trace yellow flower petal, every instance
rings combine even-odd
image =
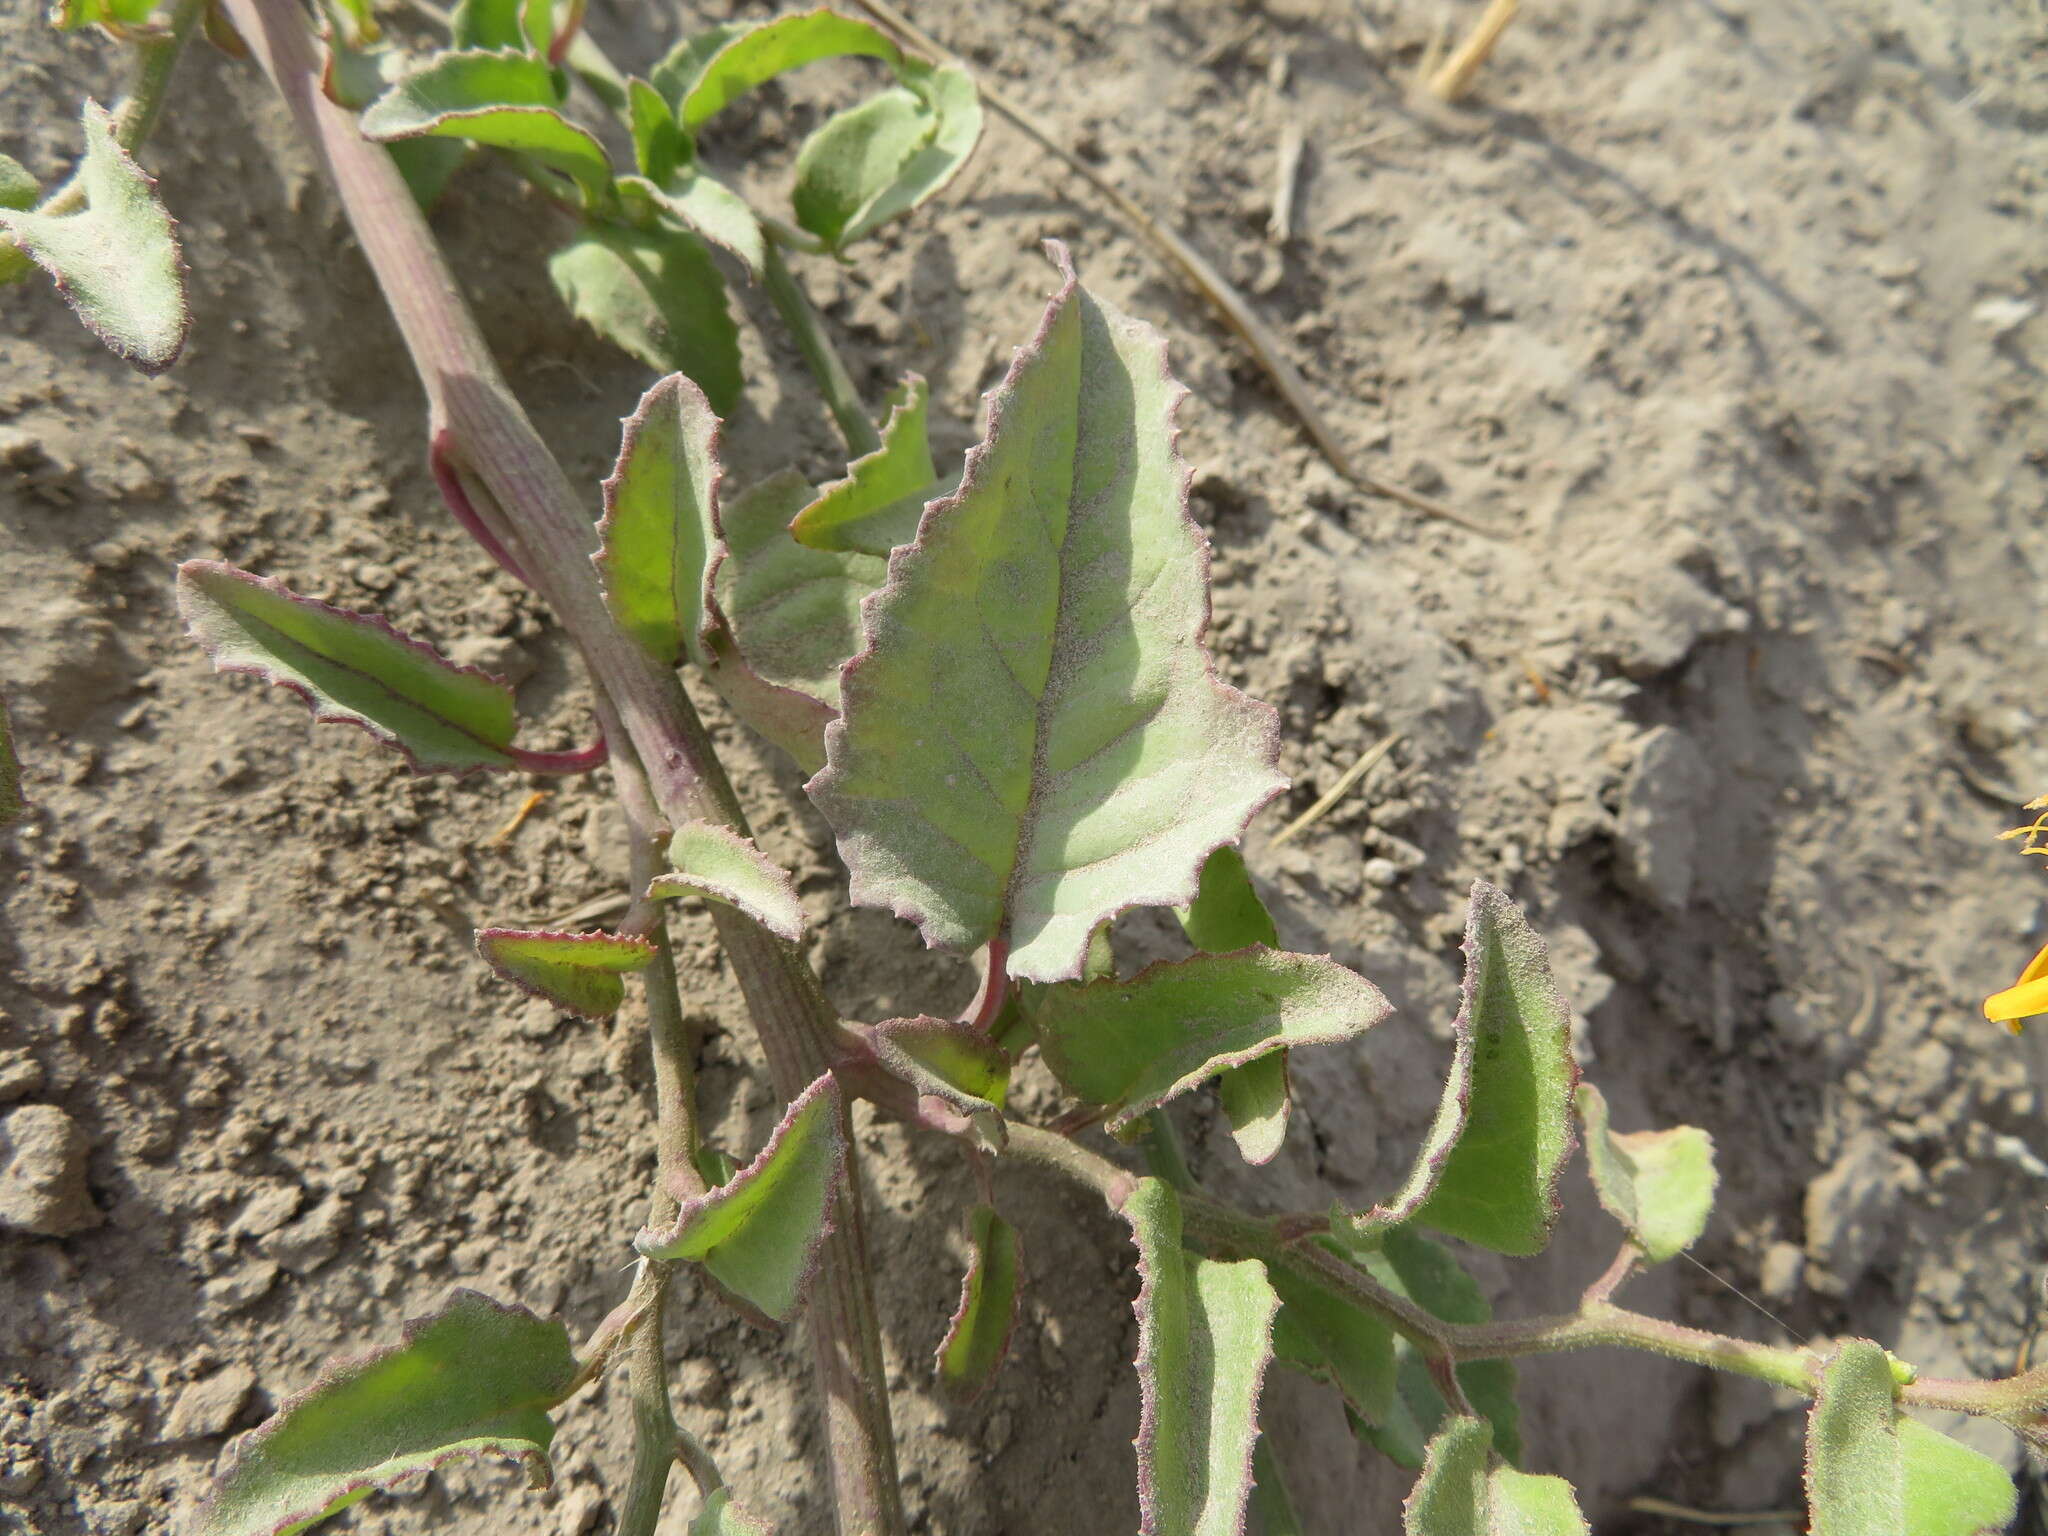
[[[2007,1023],[2015,1034],[2020,1033],[2020,1020],[2048,1011],[2048,977],[2037,977],[1991,996],[1983,1003],[1986,1019]]]

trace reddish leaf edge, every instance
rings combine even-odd
[[[584,1010],[564,1001],[562,997],[534,984],[497,960],[490,951],[490,941],[504,939],[538,939],[557,940],[570,945],[602,944],[606,945],[623,944],[645,952],[640,965],[650,964],[656,953],[656,945],[634,935],[599,930],[593,931],[528,930],[494,927],[476,930],[474,942],[478,955],[495,974],[528,995],[549,1002],[563,1011],[593,1022],[601,1022],[616,1013],[616,1007],[601,1013]]]
[[[330,1358],[310,1385],[280,1401],[266,1422],[230,1440],[213,1479],[213,1489],[202,1503],[192,1524],[195,1530],[205,1530],[223,1488],[243,1459],[280,1428],[288,1415],[349,1374],[359,1372],[410,1347],[419,1335],[459,1301],[471,1300],[506,1314],[522,1314],[544,1323],[548,1320],[522,1304],[503,1302],[480,1291],[458,1286],[452,1290],[437,1313],[404,1320],[399,1343]],[[480,1462],[493,1455],[518,1465],[526,1472],[529,1491],[543,1491],[552,1486],[552,1465],[545,1451],[475,1448],[452,1450],[436,1457],[424,1468],[416,1467],[393,1479],[359,1476],[319,1507],[295,1512],[270,1527],[269,1536],[277,1536],[316,1519],[338,1499],[365,1491],[390,1490],[407,1480],[458,1461]],[[564,1392],[546,1405],[556,1407],[580,1385],[573,1375],[563,1381]]]
[[[902,587],[904,562],[922,549],[935,518],[945,515],[981,486],[980,473],[1022,371],[1041,355],[1055,323],[1081,287],[1066,243],[1048,238],[1042,246],[1061,279],[1030,339],[1016,351],[1002,380],[982,395],[988,409],[987,428],[965,455],[962,479],[952,494],[930,500],[921,513],[915,539],[891,551],[885,582],[861,602],[864,644],[840,669],[843,699],[856,674],[874,658],[872,607],[885,602]],[[1211,581],[1213,557],[1209,539],[1193,516],[1190,504],[1192,469],[1177,448],[1183,431],[1178,412],[1192,392],[1173,377],[1168,365],[1169,347],[1161,335],[1156,352],[1161,376],[1171,388],[1167,410],[1170,460],[1174,465],[1174,502],[1181,520],[1195,536],[1203,612],[1192,637],[1202,658],[1202,681],[1249,704],[1264,724],[1256,736],[1267,763],[1277,772],[1281,740],[1277,709],[1224,681],[1206,641],[1213,615]],[[1140,907],[1189,905],[1198,893],[1201,868],[1215,848],[1240,845],[1246,829],[1269,804],[1288,791],[1291,781],[1283,779],[1249,809],[1238,835],[1218,840],[1196,859],[1183,887],[1135,899],[1104,915],[1105,922]],[[856,905],[880,909],[916,926],[928,948],[948,949],[931,938],[930,915],[914,901],[896,896],[880,901],[866,876],[850,867],[849,899]],[[804,783],[803,790],[813,800],[834,770],[833,750],[846,734],[842,713],[825,726],[826,766]],[[1086,945],[1069,971],[1043,975],[1008,969],[1010,979],[1046,983],[1081,979],[1086,965]],[[998,932],[981,942],[1009,942],[1008,905]]]
[[[886,456],[891,431],[909,410],[912,397],[919,386],[925,387],[929,407],[929,384],[922,374],[909,370],[901,376],[897,387],[904,392],[905,398],[891,408],[879,431],[881,444],[871,451],[849,462],[846,474],[815,488],[809,502],[795,514],[789,526],[789,534],[797,543],[826,552],[835,552],[814,544],[804,534],[815,531],[807,520],[817,507],[829,497],[855,483],[863,467]],[[920,513],[920,533],[923,526]]]

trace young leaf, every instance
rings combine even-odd
[[[548,260],[549,277],[574,314],[608,340],[660,373],[684,372],[699,385],[714,410],[724,415],[738,402],[743,386],[737,328],[727,310],[724,282],[702,241],[682,230],[641,231],[613,225],[590,224]]]
[[[1585,1536],[1589,1529],[1568,1483],[1560,1477],[1527,1475],[1492,1463],[1492,1428],[1484,1418],[1461,1417],[1451,1420],[1428,1446],[1421,1478],[1403,1506],[1405,1536]]]
[[[860,645],[864,633],[862,602],[886,577],[886,562],[865,554],[810,550],[789,537],[789,521],[811,496],[801,476],[783,471],[719,508],[719,522],[725,548],[712,573],[715,602],[730,627],[738,661],[770,686],[809,701],[820,735],[795,739],[747,717],[812,772],[823,764],[822,727],[840,705],[842,666]]]
[[[1867,1340],[1847,1339],[1825,1360],[1809,1415],[1805,1477],[1812,1536],[1897,1536],[1906,1531],[1903,1474],[1891,1362],[1884,1349]]]
[[[692,1519],[685,1536],[774,1536],[773,1529],[764,1521],[744,1510],[734,1499],[729,1488],[719,1487],[706,1497],[699,1511]]]
[[[1238,848],[1227,846],[1216,849],[1204,863],[1195,901],[1175,911],[1190,941],[1203,952],[1220,953],[1255,945],[1277,948],[1277,928],[1252,885]],[[1284,1143],[1291,1104],[1286,1053],[1281,1051],[1245,1066],[1229,1070],[1218,1077],[1218,1095],[1241,1155],[1252,1166],[1270,1162]]]
[[[1371,1425],[1383,1422],[1393,1404],[1397,1378],[1394,1334],[1388,1324],[1319,1288],[1312,1280],[1283,1265],[1271,1269],[1271,1280],[1283,1304],[1274,1331],[1277,1350],[1284,1332],[1294,1339],[1293,1351],[1281,1351],[1282,1356],[1336,1387],[1357,1416]]]
[[[962,951],[1006,939],[1010,976],[1047,982],[1078,976],[1093,928],[1130,906],[1191,901],[1202,861],[1281,789],[1274,712],[1219,681],[1200,639],[1207,621],[1204,543],[1186,511],[1187,469],[1175,450],[1171,416],[1184,391],[1168,377],[1158,336],[1082,290],[1063,249],[1053,246],[1063,279],[1040,329],[992,400],[988,438],[972,452],[959,493],[927,509],[917,540],[890,557],[888,583],[865,608],[868,646],[843,670],[843,717],[827,730],[827,767],[806,787],[836,830],[857,903],[885,907],[918,923],[928,944]]]
[[[19,161],[8,155],[0,154],[0,210],[31,210],[41,198],[39,182]]]
[[[182,264],[171,218],[153,192],[154,183],[117,143],[114,118],[90,99],[82,111],[85,151],[78,175],[86,200],[83,211],[61,215],[0,207],[0,236],[11,236],[23,252],[50,274],[63,298],[93,334],[144,373],[154,376],[169,367],[181,352],[189,324],[182,283]]]
[[[0,830],[15,823],[25,815],[27,803],[21,789],[21,766],[14,747],[11,720],[4,697],[0,697]]]
[[[1439,1109],[1406,1184],[1395,1200],[1353,1220],[1364,1238],[1412,1218],[1481,1246],[1512,1255],[1534,1255],[1546,1245],[1557,1214],[1557,1178],[1574,1145],[1569,1113],[1578,1072],[1569,1052],[1569,1013],[1549,972],[1546,949],[1505,891],[1475,881],[1466,934],[1463,1002],[1455,1024],[1454,1060]]]
[[[883,59],[895,68],[901,61],[900,51],[874,26],[821,9],[778,18],[730,36],[699,65],[693,58],[668,71],[670,78],[679,78],[687,68],[695,72],[677,106],[677,115],[688,130],[694,130],[733,101],[781,73],[833,56],[862,55]]]
[[[508,51],[446,52],[398,82],[363,113],[359,126],[365,137],[382,142],[429,136],[452,138],[523,153],[572,178],[588,207],[601,206],[609,193],[612,167],[599,140],[561,114],[554,72],[543,59]]]
[[[971,77],[957,67],[905,61],[898,72],[905,85],[828,120],[799,151],[794,201],[800,223],[837,252],[918,206],[948,183],[970,156],[982,132],[982,109]]]
[[[595,558],[607,606],[621,627],[655,658],[672,667],[701,649],[701,637],[708,624],[708,574],[716,537],[716,503],[722,472],[719,459],[719,421],[699,387],[682,374],[673,374],[650,387],[623,426],[622,445],[613,474],[602,485],[604,512],[598,526],[600,550]]]
[[[514,697],[508,685],[474,668],[456,665],[378,619],[297,596],[280,584],[213,561],[187,561],[177,571],[178,604],[189,631],[207,651],[217,671],[255,675],[291,690],[307,702],[317,721],[355,724],[403,754],[416,773],[463,772],[516,767]]]
[[[984,1390],[1005,1358],[1014,1325],[1020,1270],[1016,1231],[991,1206],[977,1205],[969,1214],[970,1255],[959,1306],[937,1351],[936,1366],[941,1392],[956,1405],[971,1403]]]
[[[1696,1127],[1683,1126],[1661,1132],[1615,1133],[1610,1130],[1608,1105],[1592,1083],[1579,1084],[1576,1105],[1585,1130],[1589,1168],[1601,1205],[1620,1223],[1648,1263],[1663,1263],[1691,1245],[1702,1233],[1711,1209],[1717,1181],[1711,1136]]]
[[[650,184],[650,191],[665,185],[683,163],[690,158],[692,150],[675,119],[672,106],[654,86],[636,77],[627,82],[628,124],[635,151],[635,163]]]
[[[727,1290],[773,1322],[786,1323],[794,1316],[808,1284],[845,1170],[842,1097],[834,1077],[826,1072],[794,1099],[760,1155],[727,1183],[685,1203],[669,1229],[644,1229],[635,1240],[637,1250],[653,1259],[697,1261]]]
[[[2017,1490],[2011,1476],[1998,1463],[1913,1419],[1901,1416],[1896,1426],[1903,1465],[1903,1501],[1907,1536],[1996,1536],[2007,1529],[2017,1513]]]
[[[547,1410],[560,1402],[576,1381],[577,1364],[565,1326],[467,1290],[456,1290],[437,1314],[406,1323],[401,1345],[330,1363],[310,1389],[286,1400],[266,1423],[235,1442],[197,1523],[198,1536],[275,1536],[302,1529],[377,1491],[457,1459],[507,1458],[523,1465],[531,1488],[549,1487],[548,1449],[554,1429]]]
[[[721,246],[745,265],[750,275],[758,279],[766,259],[766,238],[754,211],[737,193],[701,169],[692,165],[676,172],[662,185],[639,178],[622,178],[620,192],[646,198],[656,208],[706,240]]]
[[[545,57],[553,37],[553,0],[459,0],[451,19],[452,43],[457,50],[527,50]]]
[[[1178,962],[1157,962],[1129,980],[1050,988],[1034,996],[1030,1006],[1045,1062],[1067,1088],[1085,1101],[1110,1107],[1108,1129],[1117,1134],[1141,1116],[1227,1068],[1238,1067],[1288,1046],[1336,1043],[1357,1036],[1386,1016],[1391,1008],[1376,987],[1328,958],[1252,948],[1225,955],[1198,955]]]
[[[625,997],[621,975],[644,968],[655,958],[655,946],[642,938],[599,932],[553,932],[491,928],[476,931],[475,942],[479,954],[494,971],[524,991],[589,1020],[601,1020],[615,1013]]]
[[[1280,1301],[1257,1259],[1227,1263],[1193,1257],[1183,1250],[1180,1202],[1169,1184],[1145,1177],[1123,1205],[1139,1255],[1140,1290],[1134,1305],[1139,1324],[1137,1367],[1142,1394],[1138,1442],[1140,1523],[1144,1536],[1238,1536],[1250,1487],[1259,1395],[1266,1365],[1272,1357],[1271,1326]]]
[[[937,1098],[963,1115],[999,1117],[1006,1099],[1012,1062],[1008,1054],[995,1041],[967,1022],[920,1016],[886,1021],[873,1027],[855,1026],[884,1070],[914,1087],[920,1095]],[[993,1139],[1001,1143],[999,1127],[990,1127]]]
[[[726,903],[750,916],[789,943],[800,942],[807,921],[790,876],[746,838],[724,826],[698,820],[677,828],[667,851],[673,872],[655,877],[647,894],[657,898],[696,894]]]
[[[912,539],[925,497],[938,481],[927,438],[928,384],[913,373],[890,395],[879,448],[851,463],[846,478],[823,487],[789,524],[789,532],[799,543],[821,551],[855,551],[885,560],[896,545]]]
[[[756,23],[728,22],[718,24],[679,43],[650,71],[650,81],[674,111],[688,96],[702,77],[706,67],[732,41],[751,30]]]

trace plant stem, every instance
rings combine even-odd
[[[771,236],[765,243],[764,284],[772,303],[790,332],[823,395],[852,458],[859,458],[880,449],[880,436],[816,310],[791,271],[778,241]]]
[[[645,771],[649,797],[669,824],[703,818],[744,832],[745,818],[674,671],[643,650],[611,620],[589,559],[595,543],[592,519],[497,369],[442,255],[389,156],[362,138],[351,115],[325,99],[303,14],[288,0],[225,0],[232,19],[282,95],[330,176],[417,368],[429,402],[429,440],[444,438],[456,466],[491,492],[474,510],[554,609],[614,711],[618,726]],[[843,1218],[823,1245],[808,1319],[825,1405],[835,1509],[842,1536],[895,1536],[904,1529],[877,1325],[854,1193],[842,1205]],[[827,1037],[837,1018],[800,951],[728,908],[719,907],[717,925],[754,1017],[778,1093],[792,1099],[823,1069]]]
[[[634,1429],[634,1456],[614,1536],[652,1536],[659,1524],[669,1476],[676,1457],[677,1433],[669,1397],[664,1344],[664,1318],[670,1266],[642,1257],[633,1293],[643,1299],[647,1309],[626,1343],[629,1391]],[[657,1198],[657,1221],[662,1202]]]

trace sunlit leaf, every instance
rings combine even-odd
[[[893,548],[914,538],[926,496],[934,493],[937,477],[927,439],[928,384],[913,373],[888,398],[889,413],[881,432],[881,447],[849,464],[846,478],[827,485],[793,518],[788,530],[798,542],[820,551],[854,551],[885,560]]]
[[[1913,1419],[1901,1416],[1896,1426],[1903,1466],[1904,1536],[1995,1536],[2009,1527],[2017,1512],[2017,1490],[2010,1474],[1996,1462]]]
[[[1589,1169],[1601,1204],[1622,1226],[1649,1263],[1663,1263],[1698,1240],[1710,1213],[1717,1181],[1711,1137],[1703,1130],[1687,1125],[1659,1132],[1615,1133],[1610,1129],[1608,1106],[1597,1088],[1588,1082],[1578,1085],[1576,1105],[1585,1128]]]
[[[13,824],[25,815],[27,802],[21,788],[21,766],[14,747],[10,715],[4,698],[0,698],[0,830]]]
[[[802,940],[806,918],[790,876],[748,839],[729,828],[700,820],[682,825],[675,830],[667,852],[672,872],[655,877],[648,890],[652,897],[670,897],[695,894],[721,901],[749,915],[773,933],[793,943]]]
[[[951,180],[971,154],[982,132],[982,111],[972,78],[959,68],[906,61],[897,71],[905,83],[827,120],[799,150],[793,199],[799,224],[839,251],[924,202]]]
[[[958,1405],[973,1401],[986,1388],[1006,1354],[1015,1319],[1020,1273],[1016,1231],[991,1206],[977,1205],[969,1214],[969,1263],[958,1308],[937,1351],[936,1367],[941,1390]]]
[[[612,225],[590,224],[549,259],[549,276],[575,315],[614,344],[661,373],[683,372],[699,385],[713,409],[723,415],[736,405],[743,387],[737,328],[727,309],[724,281],[703,242],[682,230],[640,231]]]
[[[1138,1452],[1141,1528],[1145,1536],[1238,1536],[1250,1487],[1259,1395],[1266,1366],[1272,1357],[1271,1326],[1280,1302],[1259,1261],[1222,1262],[1196,1258],[1183,1250],[1180,1202],[1170,1185],[1145,1177],[1122,1207],[1138,1250],[1141,1285],[1134,1307],[1139,1323],[1137,1367],[1141,1392]]]
[[[234,1443],[196,1527],[199,1536],[287,1536],[365,1497],[456,1460],[498,1457],[519,1462],[532,1488],[549,1487],[548,1449],[554,1429],[547,1411],[562,1400],[576,1379],[577,1363],[564,1325],[459,1289],[435,1315],[406,1323],[401,1345],[331,1363],[309,1389],[285,1400],[272,1418]]]
[[[698,385],[679,373],[652,385],[623,424],[622,444],[613,474],[603,484],[604,514],[598,526],[600,550],[596,558],[607,606],[621,627],[655,658],[671,666],[700,649],[707,620],[708,574],[716,536],[715,507],[722,473],[719,461],[719,421]]]
[[[1493,1462],[1491,1426],[1482,1418],[1461,1417],[1451,1420],[1429,1444],[1421,1477],[1403,1507],[1405,1536],[1586,1536],[1588,1529],[1569,1484],[1560,1477],[1527,1475]]]
[[[872,25],[820,9],[778,18],[728,36],[700,62],[694,57],[679,59],[672,69],[666,60],[656,73],[657,84],[687,77],[687,93],[677,101],[677,116],[692,131],[733,101],[781,73],[830,57],[864,54],[897,65],[902,57],[894,45]]]
[[[1220,953],[1253,945],[1278,947],[1277,929],[1250,880],[1239,849],[1229,845],[1215,850],[1204,863],[1195,900],[1175,911],[1191,943],[1205,952]],[[1249,1164],[1262,1165],[1272,1159],[1284,1144],[1291,1104],[1286,1052],[1281,1051],[1218,1077],[1218,1097],[1241,1155]]]
[[[31,210],[41,198],[40,186],[37,180],[17,159],[0,153],[0,210]]]
[[[492,928],[477,931],[475,941],[480,956],[501,976],[532,995],[546,999],[564,1010],[594,1021],[615,1014],[625,995],[621,975],[643,969],[655,958],[655,946],[642,938],[598,932],[557,932]]]
[[[1219,681],[1201,639],[1208,617],[1202,537],[1186,512],[1187,471],[1175,449],[1171,415],[1184,391],[1167,376],[1157,334],[1103,305],[1079,285],[1057,246],[1063,280],[1040,329],[992,400],[988,438],[973,452],[959,494],[927,509],[917,540],[891,556],[888,583],[866,607],[867,647],[844,669],[842,718],[827,730],[827,767],[806,786],[836,831],[855,899],[917,922],[928,944],[960,951],[1005,943],[1010,976],[1045,982],[1078,976],[1093,929],[1124,908],[1191,901],[1202,863],[1281,788],[1274,712]]]
[[[705,68],[732,41],[750,30],[756,23],[728,22],[715,25],[680,42],[650,71],[651,83],[670,105],[672,112],[680,108],[703,75]]]
[[[398,82],[363,113],[359,124],[364,137],[383,142],[428,136],[458,139],[525,154],[573,179],[588,207],[600,206],[609,194],[612,167],[599,140],[561,114],[554,72],[543,59],[513,51],[463,51],[442,54]]]
[[[1108,1129],[1119,1133],[1148,1111],[1228,1068],[1239,1067],[1286,1047],[1337,1043],[1361,1034],[1391,1011],[1379,989],[1329,958],[1255,949],[1154,964],[1129,980],[1046,988],[1029,1005],[1045,1061],[1065,1087],[1082,1099],[1109,1107]]]
[[[672,107],[659,91],[646,81],[634,78],[627,82],[629,128],[634,146],[636,164],[653,188],[664,186],[691,154],[691,148],[676,121]]]
[[[644,199],[649,206],[706,240],[726,250],[744,264],[751,275],[758,278],[766,258],[766,238],[758,218],[742,196],[694,164],[677,170],[660,186],[647,178],[622,178],[618,184],[623,197]]]
[[[146,374],[159,374],[178,358],[189,324],[182,283],[182,264],[171,218],[155,195],[153,182],[117,142],[114,117],[90,99],[82,111],[85,152],[77,177],[86,197],[83,210],[60,215],[0,207],[0,235],[11,236],[24,253],[53,277],[59,292],[89,330],[115,352]]]
[[[687,1528],[686,1536],[774,1536],[772,1527],[746,1511],[733,1499],[730,1489],[721,1487],[709,1495]]]
[[[90,25],[108,26],[119,29],[136,26],[148,20],[159,0],[52,0],[48,13],[52,25],[64,30],[73,30]]]
[[[463,772],[516,766],[514,697],[508,685],[477,669],[455,664],[381,620],[298,596],[276,581],[260,578],[216,561],[188,561],[179,567],[177,585],[180,615],[220,672],[251,674],[292,690],[308,703],[317,721],[355,724],[404,755],[416,772]]]
[[[1845,1339],[1824,1362],[1808,1420],[1805,1477],[1812,1536],[1897,1536],[1906,1531],[1903,1462],[1899,1440],[1891,1360],[1882,1348],[1868,1340]]]
[[[653,1259],[698,1261],[725,1289],[770,1320],[781,1324],[793,1318],[807,1287],[844,1173],[846,1149],[841,1126],[842,1098],[834,1077],[826,1072],[793,1101],[761,1153],[727,1183],[686,1201],[669,1229],[644,1229],[635,1240],[636,1249]]]

